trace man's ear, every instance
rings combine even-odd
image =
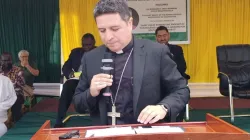
[[[131,25],[132,27],[133,25],[133,19],[134,18],[130,17],[127,22],[127,24]]]

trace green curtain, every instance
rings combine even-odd
[[[40,71],[40,75],[37,77],[35,82],[41,82],[58,83],[60,79],[61,70],[60,63],[60,36],[59,13],[59,0],[0,0],[0,53],[5,52],[9,52],[12,54],[14,63],[18,61],[18,52],[22,49],[27,49],[30,53],[30,59],[36,62]]]

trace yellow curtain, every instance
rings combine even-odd
[[[61,43],[63,55],[63,58],[64,62],[67,60],[70,53],[73,48],[81,47],[81,38],[83,34],[88,33],[92,33],[94,36],[96,40],[96,46],[101,45],[101,41],[99,35],[93,15],[93,11],[94,7],[98,1],[99,0],[61,0],[59,1],[60,11],[60,21],[61,39]]]
[[[206,82],[217,82],[217,74],[218,74],[216,58],[216,46],[226,44],[241,44],[245,43],[250,44],[250,17],[249,19],[250,11],[250,0],[190,0],[191,36],[191,44],[187,45],[182,45],[187,63],[187,73],[190,74],[191,78],[190,82],[195,82],[199,83]],[[62,42],[62,47],[65,61],[67,59],[71,49],[80,46],[80,41],[82,34],[88,32],[93,33],[97,40],[97,45],[102,44],[93,18],[93,10],[94,6],[98,0],[60,0],[60,19]]]
[[[191,18],[191,44],[187,45],[182,45],[184,50],[186,61],[187,59],[187,71],[191,76],[190,82],[218,82],[217,76],[218,72],[216,56],[216,46],[226,44],[237,44],[250,43],[250,17],[249,19],[250,11],[250,0],[190,0],[191,2],[190,6]]]

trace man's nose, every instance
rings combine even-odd
[[[161,41],[165,41],[166,39],[165,38],[161,38]]]
[[[106,31],[106,39],[109,41],[113,39],[113,33],[110,31]]]
[[[89,48],[93,45],[90,44],[83,44],[83,48]]]

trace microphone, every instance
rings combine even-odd
[[[106,53],[105,57],[103,58],[105,59],[102,59],[103,66],[101,67],[102,73],[112,75],[113,69],[113,63],[112,54],[110,53]],[[104,88],[103,90],[104,92],[103,91],[103,96],[110,96],[112,95],[111,91],[110,86],[108,86]]]

